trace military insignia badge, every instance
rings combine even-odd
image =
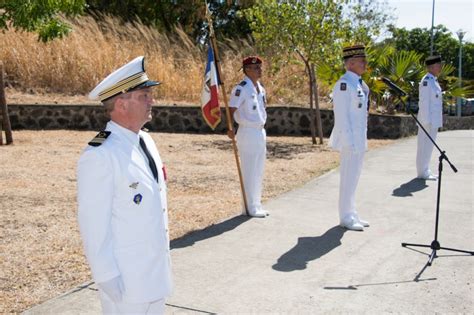
[[[241,90],[240,89],[236,89],[235,94],[235,96],[239,97],[241,92]]]
[[[341,91],[345,91],[347,88],[347,87],[346,83],[341,83],[340,85],[340,89]]]
[[[358,108],[361,108],[362,107],[362,103],[359,103],[358,106]]]
[[[257,107],[255,106],[257,105],[253,105],[252,109],[255,110],[256,110]]]
[[[244,86],[248,83],[245,81],[246,80],[242,81],[238,84],[241,86]]]
[[[423,86],[427,86],[428,82],[427,81],[423,81]]]
[[[111,132],[109,131],[100,131],[88,144],[95,147],[99,146],[110,136]]]
[[[140,194],[136,194],[133,199],[133,202],[138,205],[141,203],[142,199],[142,195]]]
[[[140,182],[135,182],[129,185],[129,187],[133,189],[136,189],[139,183]]]

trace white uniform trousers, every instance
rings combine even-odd
[[[357,220],[358,216],[355,204],[355,194],[362,168],[365,151],[357,152],[350,150],[342,149],[340,153],[340,169],[339,202],[339,214],[341,223],[344,222],[349,222],[352,218]]]
[[[262,190],[262,185],[266,155],[266,132],[264,128],[259,128],[240,126],[239,127],[236,138],[240,159],[245,193],[247,201],[248,210],[250,214],[255,214],[257,211],[262,210],[261,200]]]
[[[416,158],[417,176],[420,177],[424,177],[429,176],[431,172],[429,166],[434,145],[419,126],[417,137],[417,154]],[[437,134],[438,132],[438,128],[433,128],[431,124],[423,124],[423,126],[429,134],[434,141],[436,141]]]
[[[147,303],[123,303],[121,302],[117,303],[110,299],[103,291],[99,289],[99,293],[102,307],[102,314],[127,314],[131,315],[148,314],[156,314],[161,315],[165,313],[165,299],[161,299],[153,302]]]

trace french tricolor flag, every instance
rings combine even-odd
[[[214,130],[216,126],[220,123],[221,119],[221,112],[219,104],[218,95],[218,84],[219,82],[218,77],[212,45],[209,45],[207,64],[205,72],[203,88],[201,96],[201,100],[202,112],[204,118],[208,125]]]

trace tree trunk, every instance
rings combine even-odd
[[[8,111],[5,94],[4,89],[4,75],[3,64],[0,60],[0,111],[2,119],[1,123],[0,124],[5,129],[6,143],[6,144],[10,144],[13,143],[12,133],[11,126],[9,118]],[[0,128],[0,145],[4,143],[2,138],[3,137],[1,127]]]
[[[311,67],[309,63],[305,63],[308,72],[309,80],[310,103],[310,112],[309,110],[310,116],[310,128],[311,132],[312,142],[313,145],[317,143],[316,139],[315,120],[314,105],[313,98],[315,94],[314,91],[314,75],[312,71],[311,72]]]
[[[323,144],[323,137],[322,124],[320,110],[319,104],[318,89],[317,80],[314,67],[314,64],[311,64],[311,70],[313,81],[313,89],[315,103],[316,113],[316,124],[318,131],[318,136],[320,140],[319,144]],[[315,140],[313,140],[313,145],[315,142]],[[314,118],[313,121],[314,123]]]

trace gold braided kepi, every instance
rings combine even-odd
[[[425,59],[425,65],[430,65],[443,62],[442,61],[442,59],[440,55],[432,55],[434,56],[430,56]]]
[[[344,47],[343,50],[343,59],[346,59],[356,57],[366,57],[365,48],[365,46],[363,45],[357,44],[359,45],[355,45]]]

